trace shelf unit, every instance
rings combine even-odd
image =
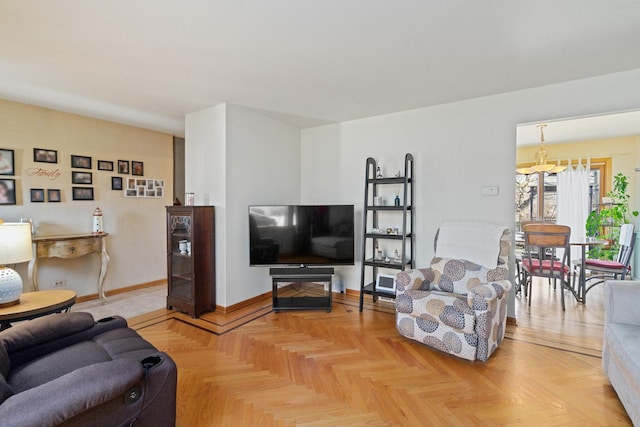
[[[385,291],[377,291],[376,286],[376,281],[379,269],[402,270],[413,268],[415,264],[414,209],[413,203],[414,199],[414,160],[412,154],[408,153],[405,155],[404,170],[404,175],[399,177],[383,178],[377,178],[377,165],[375,159],[369,157],[366,161],[364,204],[360,300],[359,311],[363,312],[364,294],[372,295],[374,303],[380,296],[395,298],[395,294]],[[379,196],[381,187],[395,185],[401,186],[403,197],[399,206],[393,205],[373,205],[374,198]],[[399,253],[401,261],[395,262],[377,258],[376,247],[383,240],[400,241],[401,247]],[[398,228],[397,234],[389,234],[372,231],[379,228],[379,213],[401,214],[402,226]]]
[[[168,274],[167,279],[168,285],[167,308],[179,310],[188,313],[194,318],[198,317],[202,312],[215,310],[215,258],[214,243],[215,239],[214,224],[214,206],[168,206],[167,211],[167,264]],[[180,241],[187,241],[191,243],[191,253],[181,252]]]

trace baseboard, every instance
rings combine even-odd
[[[222,306],[216,305],[216,312],[223,314],[228,314],[251,305],[261,300],[273,297],[272,296],[272,291],[270,291],[251,298],[226,307]]]
[[[105,291],[105,294],[107,297],[119,294],[133,291],[156,286],[163,284],[167,284],[166,279],[161,279],[153,281],[134,285],[133,285],[112,290]],[[98,293],[81,296],[76,298],[76,303],[84,302],[98,299],[99,297]]]
[[[360,291],[358,290],[351,289],[347,288],[346,290],[345,288],[345,294],[348,295],[355,296],[359,297]]]

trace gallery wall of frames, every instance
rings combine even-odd
[[[64,195],[62,188],[29,188],[29,199],[24,202],[37,203],[59,203],[69,199],[75,201],[92,201],[96,199],[94,188],[96,184],[95,175],[100,174],[110,175],[110,185],[112,191],[120,191],[125,198],[165,198],[165,179],[144,177],[144,161],[124,159],[111,160],[99,159],[95,160],[90,156],[77,154],[71,154],[69,159],[71,186],[71,195]],[[0,148],[0,205],[14,205],[18,202],[16,176],[21,174],[16,172],[16,156],[14,148]],[[33,148],[33,162],[65,166],[58,154],[58,150],[47,148]],[[58,168],[52,169],[45,167],[41,168],[30,168],[36,170],[29,173],[39,173],[45,175],[59,175],[63,172]]]

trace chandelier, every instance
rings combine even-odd
[[[557,173],[565,170],[567,166],[549,164],[547,163],[548,159],[548,153],[544,147],[544,128],[548,125],[542,124],[537,126],[540,130],[540,145],[538,150],[535,154],[535,158],[536,164],[530,167],[520,168],[515,169],[517,173],[527,175],[537,173]]]

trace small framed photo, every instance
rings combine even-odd
[[[92,173],[90,172],[84,172],[72,171],[72,184],[79,184],[88,185],[92,184]]]
[[[36,203],[40,203],[45,201],[44,194],[44,189],[31,189],[30,192],[30,196],[31,202]]]
[[[151,179],[150,179],[148,180],[147,181],[147,190],[154,190],[155,188],[155,180]]]
[[[115,176],[111,178],[111,189],[114,190],[122,190],[123,188],[123,181],[122,177],[115,177]]]
[[[164,187],[156,187],[155,192],[156,190],[156,192],[155,196],[159,198],[165,197],[163,195],[163,193]]]
[[[129,174],[129,161],[127,160],[118,160],[118,173],[121,174]]]
[[[83,156],[71,155],[71,167],[74,168],[91,169],[92,167],[92,158],[87,156]]]
[[[396,290],[395,275],[381,274],[380,273],[377,275],[376,286],[376,290],[379,292],[384,292],[394,294]]]
[[[135,188],[133,189],[129,189],[128,187],[125,191],[125,197],[137,197],[137,192]]]
[[[0,179],[0,205],[16,205],[16,199],[15,180],[13,179]]]
[[[112,161],[98,160],[97,163],[98,170],[109,171],[113,171],[114,169],[114,164]]]
[[[136,188],[136,179],[134,178],[127,178],[127,190],[135,190]]]
[[[72,187],[72,199],[75,200],[94,200],[94,191],[93,187]]]
[[[61,193],[59,189],[48,189],[47,192],[47,198],[48,202],[61,202]]]
[[[132,175],[139,176],[144,176],[144,167],[143,162],[137,161],[132,161],[131,163]]]
[[[38,148],[33,148],[33,154],[34,162],[54,163],[58,163],[57,155],[57,151],[55,150],[44,149]]]
[[[145,197],[146,191],[146,186],[138,186],[137,189],[137,197]]]
[[[0,149],[0,175],[15,175],[14,156],[14,150],[8,149]]]

